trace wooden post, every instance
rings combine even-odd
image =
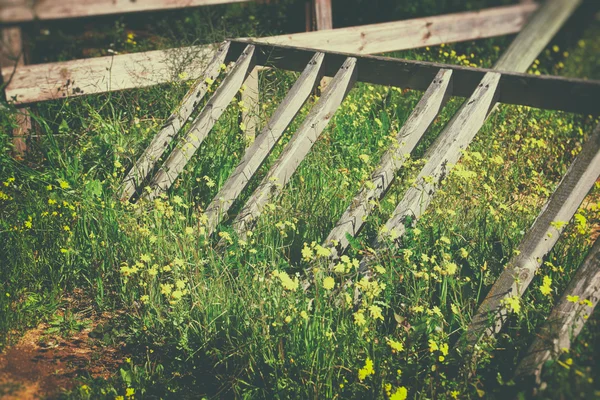
[[[230,73],[226,77],[197,117],[188,131],[165,161],[152,180],[150,185],[152,189],[149,193],[145,194],[144,198],[150,200],[169,189],[205,139],[214,125],[238,92],[247,76],[254,66],[255,59],[254,54],[255,46],[248,45],[236,62]]]
[[[242,102],[241,122],[244,129],[244,136],[249,146],[255,139],[257,129],[259,129],[260,122],[259,87],[259,67],[255,67],[250,73],[243,84],[243,90],[240,97]]]
[[[15,68],[20,65],[24,65],[24,59],[22,41],[22,30],[18,27],[10,27],[1,29],[0,52],[0,74],[5,77],[10,75]],[[21,108],[16,116],[17,127],[13,131],[13,156],[17,158],[23,158],[27,149],[26,143],[26,139],[32,127],[31,119],[26,108]]]
[[[333,29],[333,22],[331,0],[314,0],[314,12],[316,31],[329,30]],[[320,84],[320,90],[323,91],[331,81],[331,78],[327,77],[322,77]]]
[[[348,57],[333,79],[330,86],[324,91],[323,95],[312,108],[302,124],[294,134],[283,150],[280,156],[264,178],[260,185],[251,196],[242,210],[238,215],[233,224],[234,229],[241,237],[245,237],[246,232],[253,225],[266,203],[279,193],[288,182],[300,164],[309,152],[354,84],[357,77],[356,58]]]
[[[324,53],[316,53],[290,91],[278,107],[267,124],[253,143],[247,148],[241,161],[207,208],[205,214],[207,218],[207,234],[211,235],[218,223],[247,185],[251,178],[264,162],[280,139],[284,132],[305,103],[316,85],[319,78],[324,57]]]
[[[225,42],[219,48],[201,76],[200,80],[187,94],[176,111],[173,112],[141,156],[135,163],[123,181],[120,198],[125,201],[130,200],[136,191],[146,178],[173,139],[187,122],[193,112],[206,93],[211,84],[218,76],[227,55],[230,46],[230,42]]]
[[[553,309],[545,324],[529,349],[527,354],[520,363],[515,374],[518,377],[534,376],[539,385],[542,367],[546,361],[561,354],[570,348],[571,344],[577,337],[588,318],[593,312],[600,298],[600,239],[596,239],[584,262],[578,269],[562,296]]]
[[[315,4],[314,3],[315,10],[316,28],[318,31],[322,30],[333,29],[332,13],[332,9],[331,0],[314,0]]]

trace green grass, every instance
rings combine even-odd
[[[18,339],[18,332],[43,320],[56,322],[52,314],[73,290],[83,288],[96,309],[115,314],[113,342],[125,341],[123,365],[110,381],[81,378],[86,385],[65,396],[69,398],[116,398],[135,388],[136,397],[161,398],[235,397],[252,398],[385,398],[405,387],[410,398],[501,398],[528,390],[511,382],[513,370],[590,247],[590,231],[599,220],[597,186],[579,212],[587,222],[570,224],[523,299],[521,313],[512,315],[496,343],[485,343],[473,377],[456,376],[461,361],[450,350],[464,330],[477,306],[508,260],[598,120],[592,117],[503,105],[493,114],[463,156],[459,173],[450,174],[426,213],[408,233],[401,248],[383,251],[371,283],[361,282],[354,272],[331,274],[323,257],[304,257],[303,249],[322,242],[365,180],[420,97],[420,93],[358,83],[283,192],[265,211],[246,243],[233,238],[224,250],[215,247],[219,234],[209,239],[202,234],[202,213],[243,155],[245,140],[239,128],[239,105],[232,103],[168,195],[150,203],[126,204],[115,200],[118,187],[125,174],[191,85],[186,83],[44,103],[35,107],[41,135],[31,140],[31,151],[21,163],[8,157],[14,114],[1,114],[0,209],[0,347]],[[554,363],[544,371],[548,398],[598,396],[600,378],[595,357],[598,351],[598,312],[594,313],[562,364]],[[600,79],[600,25],[596,19],[581,34],[563,34],[540,55],[535,72]],[[358,260],[422,166],[421,156],[463,101],[452,99],[417,149],[347,255]],[[404,51],[393,56],[456,63],[464,53],[477,66],[491,66],[511,38],[499,38],[436,48]],[[255,13],[243,14],[237,6],[214,9],[221,22],[210,38],[277,30],[287,16]],[[282,71],[265,71],[261,73],[261,123],[265,123],[298,75]],[[127,26],[107,25],[102,31],[125,51],[196,42],[182,31],[152,43],[128,43]],[[231,212],[234,216],[261,180],[312,105],[311,98]],[[356,289],[339,286],[349,278],[362,291],[364,302],[355,307],[347,302]],[[206,22],[199,12],[186,17],[176,13],[169,17],[197,27]],[[544,297],[539,290],[543,275],[552,277],[552,294]],[[80,57],[74,47],[52,52],[62,59]],[[460,7],[447,1],[435,9],[444,13]],[[426,15],[426,1],[409,15]],[[296,281],[313,283],[306,291],[294,287]],[[230,221],[225,221],[217,231],[231,233]],[[237,22],[239,30],[224,31],[228,22]],[[333,291],[326,288],[325,277],[335,279]],[[458,268],[454,274],[444,274],[451,262]],[[165,23],[157,21],[156,36]]]

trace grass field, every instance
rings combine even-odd
[[[528,396],[528,387],[512,382],[512,373],[594,240],[600,220],[600,185],[596,185],[546,261],[496,341],[483,343],[471,377],[456,373],[464,362],[451,351],[478,306],[598,121],[597,117],[501,105],[491,116],[435,197],[427,212],[408,233],[399,250],[390,246],[371,267],[372,279],[363,281],[354,268],[424,163],[421,156],[463,101],[453,98],[398,175],[396,181],[334,273],[327,267],[326,250],[320,245],[388,147],[421,96],[421,92],[357,83],[282,194],[268,206],[246,241],[237,238],[226,220],[211,238],[204,234],[203,212],[240,159],[248,142],[237,118],[243,105],[232,103],[170,192],[151,202],[126,203],[116,200],[122,178],[193,83],[183,81],[159,87],[42,103],[35,107],[38,132],[25,159],[19,162],[10,157],[15,110],[3,103],[0,123],[0,348],[10,349],[27,331],[43,322],[42,338],[58,337],[67,340],[81,331],[90,332],[89,339],[116,350],[117,364],[101,379],[84,368],[61,398],[421,398],[500,398]],[[32,50],[41,62],[107,54],[106,49],[127,52],[215,41],[228,36],[245,36],[303,29],[303,22],[288,17],[298,7],[291,0],[278,9],[272,5],[215,7],[205,11],[152,14],[144,23],[131,18],[102,18],[83,42],[90,25],[32,27]],[[600,398],[599,312],[592,315],[569,353],[544,368],[545,398]],[[584,23],[569,24],[537,59],[529,72],[600,80],[600,15],[596,9]],[[490,67],[511,41],[511,37],[398,52],[393,57]],[[423,2],[395,7],[385,17],[369,11],[368,2],[357,0],[354,12],[341,10],[338,23],[348,25],[447,12],[507,2]],[[264,124],[298,76],[289,72],[269,70],[260,73],[260,121]],[[316,99],[313,95],[231,211],[233,217],[260,182]],[[359,306],[351,302],[356,289],[364,296]]]

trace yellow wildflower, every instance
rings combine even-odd
[[[330,290],[334,288],[335,286],[335,281],[333,277],[326,277],[323,281],[323,288],[327,290]]]

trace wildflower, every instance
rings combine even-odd
[[[374,375],[373,362],[368,356],[365,362],[365,366],[358,371],[358,376],[360,381],[364,381],[368,376],[373,375]]]
[[[203,178],[206,182],[207,187],[211,188],[215,186],[215,181],[209,177],[205,175]]]
[[[403,344],[400,342],[396,341],[392,339],[387,339],[387,342],[393,351],[394,352],[402,352],[404,349]]]
[[[365,163],[368,163],[370,159],[369,155],[365,154],[361,154],[360,156],[359,154],[359,159]]]
[[[300,313],[300,317],[306,320],[308,320],[308,315],[306,311],[304,310],[303,309]]]
[[[329,257],[331,255],[331,251],[327,248],[318,245],[314,247],[316,248],[315,249],[317,256],[325,257]]]
[[[390,397],[390,400],[403,400],[407,399],[407,396],[408,392],[406,387],[402,386],[403,387],[399,387]]]
[[[330,290],[334,288],[335,286],[335,281],[333,277],[326,277],[323,281],[323,288],[327,290]]]
[[[364,314],[364,310],[359,310],[353,314],[354,322],[357,326],[362,326],[366,324],[366,320]]]
[[[171,297],[172,297],[174,301],[178,301],[182,298],[184,294],[183,291],[179,290],[176,290],[171,293]]]
[[[448,263],[445,265],[446,271],[446,273],[449,275],[453,275],[455,274],[457,270],[457,266],[455,263],[451,262],[452,263]]]
[[[380,307],[376,305],[371,305],[369,308],[369,310],[371,317],[375,319],[379,319],[383,320],[382,310],[381,307]]]
[[[568,302],[577,303],[579,300],[579,296],[575,295],[576,296],[571,295],[567,295],[567,300]]]
[[[507,307],[511,311],[517,314],[519,313],[521,308],[520,301],[519,297],[515,296],[511,296],[506,298],[502,301]]]
[[[552,290],[551,286],[552,282],[552,281],[551,277],[547,276],[544,276],[543,280],[543,284],[540,288],[541,293],[546,296],[550,294]]]
[[[178,289],[183,290],[185,287],[186,281],[180,279],[176,281],[175,285]]]
[[[301,252],[302,256],[305,261],[309,261],[311,260],[313,256],[313,252],[311,248],[305,243],[304,242],[304,246]]]
[[[144,255],[141,255],[140,260],[141,258],[141,261],[148,263],[152,260],[151,259],[150,255],[146,254],[142,254]]]
[[[65,189],[69,189],[70,187],[69,183],[64,180],[60,179],[62,180],[59,180],[59,184],[60,188]]]
[[[186,227],[185,230],[185,234],[189,235],[193,235],[194,231],[195,230],[191,227]]]
[[[148,303],[149,301],[149,296],[147,295],[143,295],[140,297],[140,301],[143,303]]]
[[[292,321],[292,317],[290,316],[286,316],[284,320],[286,324],[287,323],[290,323]]]
[[[467,258],[469,253],[468,252],[466,249],[462,248],[459,250],[460,254],[461,257],[466,259]]]
[[[428,343],[429,345],[429,349],[430,353],[432,353],[438,350],[439,350],[439,346],[437,344],[433,339],[429,339]]]
[[[173,286],[174,285],[166,283],[168,284],[162,284],[160,285],[161,289],[161,293],[167,296],[169,296],[172,292]]]
[[[286,272],[279,272],[275,271],[274,275],[278,276],[284,289],[291,291],[296,291],[299,286],[298,278],[292,279],[289,276]]]
[[[129,397],[133,396],[135,393],[135,389],[133,388],[127,388],[126,391],[126,396]]]

